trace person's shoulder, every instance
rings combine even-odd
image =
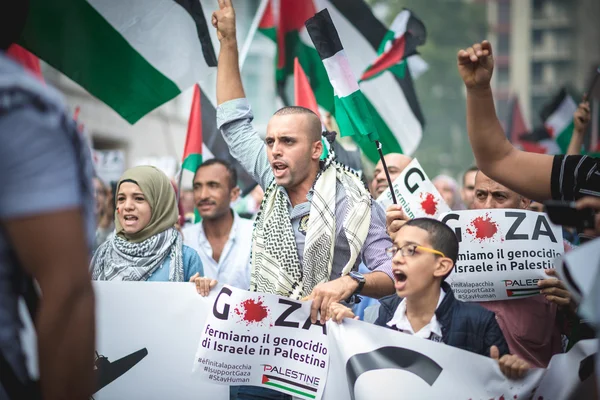
[[[243,232],[244,232],[249,229],[251,232],[254,226],[254,221],[250,219],[245,218],[241,217],[238,213],[237,217],[238,225],[238,229],[239,229]]]
[[[491,311],[487,309],[479,304],[472,302],[465,302],[461,300],[455,299],[455,308],[454,317],[459,318],[468,319],[474,321],[486,321],[495,318],[495,314]]]
[[[195,250],[191,247],[184,244],[183,246],[182,244],[182,251],[184,259],[192,260],[196,259],[200,260],[200,258],[196,250]]]
[[[198,235],[200,231],[201,226],[201,222],[196,224],[188,224],[184,226],[181,230],[184,240],[184,242],[188,242]]]

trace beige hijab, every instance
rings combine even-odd
[[[178,209],[176,199],[175,191],[168,178],[163,172],[152,166],[138,166],[125,171],[118,183],[117,188],[117,194],[121,184],[125,181],[132,181],[138,185],[151,207],[151,217],[148,225],[138,232],[134,234],[126,234],[123,229],[119,221],[117,214],[115,212],[115,228],[117,235],[133,243],[138,243],[143,241],[154,235],[162,232],[174,226],[178,219]]]

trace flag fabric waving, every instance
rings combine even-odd
[[[188,129],[184,149],[179,188],[181,191],[182,186],[181,182],[192,182],[196,171],[203,161],[202,154],[203,145],[202,132],[202,115],[200,91],[200,87],[196,84],[194,87],[194,92],[188,125]],[[197,208],[194,208],[194,222],[198,222],[200,218]]]
[[[313,16],[316,12],[327,8],[342,42],[349,44],[345,51],[353,75],[358,78],[378,56],[377,51],[389,30],[374,16],[369,6],[362,0],[271,0],[265,11],[259,27],[260,31],[274,41],[277,46],[276,67],[276,81],[281,93],[288,76],[293,73],[293,59],[297,57],[309,80],[319,106],[328,112],[335,113],[333,88],[328,78],[327,73],[304,25],[304,21]],[[412,155],[421,140],[424,120],[413,85],[411,69],[407,68],[406,72],[402,77],[387,70],[375,79],[370,79],[361,83],[360,88],[365,97],[367,106],[385,152],[398,152]],[[379,158],[377,149],[367,141],[357,141],[363,152],[371,161],[376,162]]]
[[[133,123],[149,112],[176,96],[209,74],[214,72],[217,61],[208,29],[207,19],[199,0],[138,0],[116,1],[92,0],[30,0],[29,16],[20,43],[24,47],[66,75],[116,111],[128,122]]]
[[[416,79],[427,70],[428,64],[417,54],[417,47],[424,44],[426,40],[426,29],[422,21],[415,16],[410,10],[405,9],[397,15],[381,43],[377,52],[378,56],[376,60],[366,70],[361,77],[361,81],[371,79],[388,70],[402,78],[405,73],[405,69],[409,68],[413,79]]]

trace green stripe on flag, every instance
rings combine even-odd
[[[300,391],[300,390],[293,389],[286,386],[270,382],[266,382],[263,384],[267,385],[281,389],[294,393],[299,394],[306,397],[314,399],[316,396],[312,394]]]
[[[342,137],[349,136],[366,136],[371,142],[379,139],[377,132],[374,126],[373,121],[364,95],[359,89],[349,95],[341,98],[335,96],[335,115],[341,132],[340,133]]]
[[[562,154],[566,154],[571,140],[574,127],[574,121],[572,120],[568,126],[561,132],[555,138],[556,143],[561,150]]]
[[[181,91],[172,81],[157,70],[141,55],[85,0],[30,0],[30,8],[26,26],[22,34],[20,44],[79,84],[92,94],[115,110],[128,122],[133,123],[155,108],[178,95]]]
[[[195,173],[198,168],[202,163],[203,157],[202,159],[202,154],[190,154],[184,161],[182,164],[182,168],[187,170],[195,174]]]

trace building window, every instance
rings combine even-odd
[[[507,88],[510,84],[509,69],[505,67],[498,67],[497,72],[497,84],[499,88]]]
[[[534,30],[532,36],[532,42],[533,46],[540,47],[543,45],[543,32],[539,30]]]
[[[499,1],[498,4],[498,21],[500,24],[509,23],[510,21],[510,2],[508,1]]]
[[[540,63],[534,63],[532,64],[531,75],[532,82],[534,85],[538,85],[543,83],[543,65]]]
[[[510,37],[508,33],[500,33],[498,36],[498,44],[497,46],[498,50],[498,54],[508,54],[510,51]]]

